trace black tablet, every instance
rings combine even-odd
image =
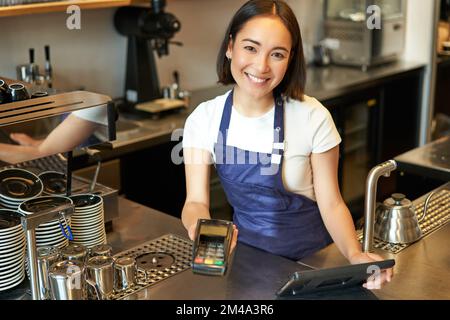
[[[317,270],[312,270],[295,272],[285,284],[278,290],[276,294],[281,297],[286,296],[292,296],[328,290],[332,290],[355,286],[359,286],[366,282],[367,279],[376,272],[385,269],[393,267],[395,264],[395,259],[390,259],[371,263],[355,264],[341,267]]]

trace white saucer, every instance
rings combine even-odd
[[[13,254],[10,253],[3,256],[0,256],[0,266],[4,266],[7,264],[11,263],[11,261],[13,261],[25,255],[25,247],[21,248],[18,248],[22,250],[19,250]]]
[[[105,228],[103,224],[99,224],[97,225],[93,225],[79,228],[75,227],[72,228],[72,232],[78,234],[86,233],[90,233],[96,231],[100,231],[105,230]]]
[[[0,235],[0,243],[4,242],[5,241],[10,241],[10,239],[14,239],[22,236],[22,234],[24,235],[23,229],[22,231],[20,227],[20,229],[17,229],[15,233],[11,232],[10,234],[4,235]]]
[[[16,199],[11,199],[7,198],[0,194],[0,202],[3,203],[12,204],[10,205],[15,204],[19,204],[25,201],[26,200]]]
[[[22,241],[18,243],[14,246],[9,247],[11,248],[5,249],[1,249],[1,251],[0,251],[2,255],[5,255],[9,253],[14,252],[21,249],[23,247],[25,247],[26,243],[25,237]]]
[[[16,265],[9,269],[10,270],[0,271],[0,281],[4,281],[20,272],[24,266],[23,264],[18,264]]]
[[[64,238],[64,235],[60,232],[62,231],[58,231],[51,234],[42,235],[36,236],[37,243],[38,242],[43,242],[60,239],[60,238]]]
[[[100,221],[94,222],[87,224],[73,224],[71,227],[72,230],[82,230],[98,228],[105,225],[104,224],[104,223],[101,219]]]
[[[101,204],[94,206],[88,207],[75,207],[75,213],[77,214],[81,214],[90,212],[99,211],[104,209],[104,206],[102,202]]]
[[[25,256],[19,256],[14,260],[12,260],[3,264],[0,264],[0,272],[5,270],[11,267],[21,263],[25,260]]]
[[[24,280],[25,276],[25,272],[21,272],[23,273],[19,274],[8,282],[0,283],[0,291],[8,290],[9,289],[14,287],[18,285]]]
[[[101,196],[93,194],[77,194],[70,197],[74,203],[75,205],[75,210],[79,210],[77,209],[84,210],[89,209],[101,205],[99,204],[103,205],[103,199]],[[97,202],[93,204],[84,206],[76,206],[76,200],[73,200],[73,198],[80,198],[82,197],[86,197],[95,198]]]
[[[1,253],[5,253],[6,252],[5,250],[15,247],[16,247],[22,244],[22,242],[25,242],[25,236],[23,235],[6,242],[1,242],[0,240],[0,251]]]
[[[13,266],[15,266],[24,263],[25,258],[24,256],[22,257],[16,258],[16,259],[4,264],[5,265],[0,265],[0,271],[4,271],[11,268]]]
[[[60,230],[60,226],[59,222],[57,222],[52,225],[44,226],[45,227],[40,226],[35,230],[42,233],[51,232],[52,232],[56,230]],[[66,223],[62,222],[63,227],[67,227]],[[70,223],[69,224],[70,226]]]
[[[77,221],[71,223],[71,227],[76,227],[74,228],[81,227],[97,226],[103,224],[104,224],[104,219],[102,218],[94,218],[90,219]]]
[[[90,218],[98,217],[102,217],[104,216],[103,211],[104,210],[100,210],[96,212],[84,213],[81,214],[77,213],[72,216],[72,220],[74,219],[76,220]]]
[[[1,203],[1,206],[2,208],[16,211],[18,208],[18,206],[7,204]]]
[[[103,223],[96,223],[96,224],[77,226],[75,225],[71,228],[73,232],[85,232],[97,230],[101,230],[105,228]]]
[[[22,225],[20,224],[18,225],[16,225],[16,226],[0,230],[0,236],[5,235],[16,233],[18,230],[22,230]]]
[[[7,201],[9,200],[2,199],[0,196],[0,205],[3,206],[13,206],[15,209],[12,210],[16,211],[18,210],[18,206],[19,206],[21,202]]]
[[[36,241],[40,243],[43,242],[48,242],[48,241],[60,239],[65,238],[63,234],[59,231],[52,234],[49,234],[36,236]]]
[[[104,224],[104,220],[102,219],[97,219],[95,220],[84,221],[82,222],[76,223],[72,223],[71,226],[73,228],[79,228],[95,226],[103,225]]]
[[[42,232],[46,231],[50,231],[56,229],[60,229],[59,225],[59,221],[55,221],[50,225],[44,225],[42,224],[38,226],[39,227],[35,229],[38,231],[42,231]],[[71,222],[68,218],[67,220],[67,221],[70,226]],[[62,222],[63,226],[66,227],[66,223],[64,222]]]
[[[68,239],[64,238],[62,239],[58,239],[51,241],[40,241],[36,243],[37,247],[50,246],[55,246],[61,248],[61,246],[65,246],[68,245]]]
[[[38,227],[38,228],[42,228],[58,226],[60,220],[53,220],[45,223],[41,223]],[[61,221],[63,221],[62,218]]]
[[[99,209],[99,210],[83,212],[75,212],[72,216],[73,219],[76,219],[81,217],[83,218],[88,217],[99,216],[103,216],[103,209]]]
[[[40,231],[40,232],[36,234],[36,239],[46,238],[50,236],[58,237],[59,236],[64,237],[64,236],[60,228],[56,229],[48,231]],[[64,229],[67,230],[67,229],[68,228]]]
[[[99,220],[97,221],[90,222],[88,223],[76,224],[72,224],[71,228],[74,229],[82,229],[97,228],[105,225],[103,220]]]

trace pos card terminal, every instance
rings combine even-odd
[[[199,219],[197,224],[195,241],[193,246],[192,269],[194,273],[209,275],[225,275],[229,262],[229,256],[231,241],[233,234],[233,223],[229,221],[213,219]]]

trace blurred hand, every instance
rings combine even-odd
[[[188,229],[187,231],[188,231],[189,238],[193,241],[195,240],[196,224],[192,224]]]
[[[42,142],[42,140],[38,140],[31,137],[26,134],[22,133],[11,133],[10,136],[10,138],[19,144],[23,146],[39,146]]]
[[[233,232],[230,249],[230,254],[232,253],[235,248],[237,244],[238,235],[238,231],[237,227],[233,224]],[[196,230],[196,224],[194,224],[189,227],[188,232],[189,238],[194,241],[196,234],[195,235]]]
[[[237,244],[238,235],[238,231],[237,227],[233,224],[233,233],[231,243],[230,250],[230,254],[232,253],[235,248]]]
[[[366,283],[363,284],[363,287],[370,290],[375,289],[380,289],[383,284],[392,280],[394,273],[392,268],[382,270],[380,275],[374,274],[369,277]],[[365,263],[369,263],[371,262],[385,260],[380,256],[373,253],[368,253],[360,252],[360,253],[353,255],[350,259],[351,264]]]

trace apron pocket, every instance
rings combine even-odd
[[[223,186],[229,202],[235,208],[244,211],[283,211],[287,209],[287,203],[281,194],[277,189],[267,187],[253,184],[234,181],[228,179],[219,174]]]

